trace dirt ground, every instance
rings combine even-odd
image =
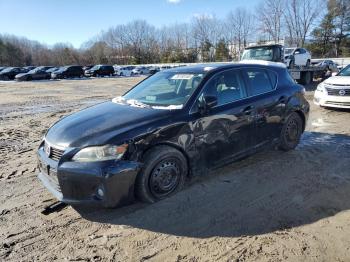
[[[309,88],[307,95],[312,108],[306,131],[297,150],[285,153],[272,150],[263,152],[215,171],[191,183],[185,190],[170,198],[151,205],[138,203],[118,209],[73,208],[69,206],[59,206],[55,211],[45,215],[41,212],[48,206],[56,202],[52,196],[40,183],[36,177],[36,149],[46,129],[61,117],[85,107],[114,97],[121,94],[141,78],[111,78],[99,79],[48,81],[21,83],[0,81],[0,261],[49,261],[53,260],[80,261],[350,261],[350,111],[321,109],[312,104],[313,88]]]

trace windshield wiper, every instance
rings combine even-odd
[[[128,99],[130,100],[126,100],[126,104],[127,103],[132,106],[142,107],[147,108],[151,108],[151,106],[146,104],[134,99]]]

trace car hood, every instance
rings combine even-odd
[[[68,116],[55,123],[48,131],[45,138],[48,142],[59,147],[84,147],[94,145],[100,145],[108,143],[118,135],[125,134],[129,131],[137,127],[144,125],[149,125],[158,120],[165,119],[169,119],[170,110],[160,110],[149,108],[143,108],[127,105],[119,104],[111,102],[105,102],[100,104],[93,106]]]
[[[350,76],[334,76],[329,78],[324,81],[325,84],[340,85],[349,85],[350,87]]]

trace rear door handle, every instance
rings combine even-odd
[[[253,112],[254,108],[255,107],[251,105],[246,107],[241,111],[246,115],[249,115]]]

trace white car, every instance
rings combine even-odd
[[[285,64],[286,64],[288,68],[292,68],[295,66],[310,66],[311,62],[311,56],[310,52],[303,48],[285,48],[284,51],[285,59]]]
[[[348,65],[335,76],[329,78],[324,81],[318,85],[314,95],[314,103],[321,106],[326,107],[346,108],[350,108],[350,65]]]
[[[150,73],[149,70],[150,72],[149,68],[143,66],[139,66],[137,67],[132,70],[132,74],[137,75],[149,74]]]
[[[133,66],[124,66],[126,67],[121,67],[117,70],[116,74],[120,76],[132,76],[133,74],[133,72],[132,72],[135,67]]]

